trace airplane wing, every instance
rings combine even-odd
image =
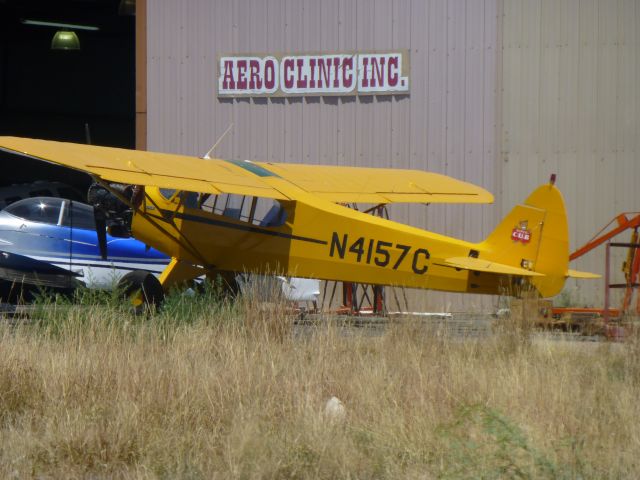
[[[493,197],[491,193],[478,186],[443,175],[419,170],[310,165],[296,164],[266,163],[255,163],[307,191],[332,202],[349,203],[393,203],[397,202],[412,203],[493,203]]]
[[[189,156],[14,137],[0,137],[0,149],[83,171],[107,181],[130,184],[149,185],[180,190],[218,194],[227,193],[282,199],[289,198],[271,185],[265,177],[280,177],[306,191],[333,202],[380,203],[407,202],[414,203],[491,203],[494,197],[487,191],[474,185],[439,174],[415,170],[267,163],[213,159],[207,160]]]
[[[488,273],[504,274],[522,276],[545,276],[542,274],[521,268],[481,259],[470,257],[451,257],[438,264],[455,268],[466,270],[476,271]]]
[[[227,193],[282,199],[289,198],[260,179],[260,175],[253,173],[236,162],[204,160],[188,156],[141,151],[16,137],[0,137],[0,150],[27,156],[68,167],[89,173],[106,181],[129,184],[150,185],[173,189],[216,194]]]
[[[79,274],[44,261],[34,259],[30,257],[10,252],[0,251],[0,279],[17,285],[24,284],[46,287],[61,288],[68,288],[77,285],[75,278],[79,276]]]

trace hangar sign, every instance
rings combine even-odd
[[[409,93],[408,63],[408,51],[383,53],[343,53],[312,55],[268,56],[221,56],[219,60],[218,87],[218,97],[264,96],[360,95]]]

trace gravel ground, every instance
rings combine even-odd
[[[390,325],[405,322],[409,322],[436,335],[446,335],[455,338],[480,338],[494,335],[496,316],[491,314],[465,313],[392,313],[387,316],[380,316],[368,315],[357,316],[326,314],[307,314],[295,320],[294,336],[307,336],[326,325],[329,320],[340,329],[341,334],[346,336],[357,335],[378,336],[383,334]],[[596,343],[607,341],[605,337],[598,335],[584,335],[579,332],[547,331],[534,332],[534,341],[559,341]],[[28,322],[32,321],[33,306],[28,305],[18,306],[0,303],[0,319],[13,324]]]

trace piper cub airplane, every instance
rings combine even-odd
[[[1,150],[87,172],[95,180],[87,198],[94,206],[99,232],[107,225],[110,235],[132,236],[172,258],[158,280],[149,274],[140,285],[148,300],[157,301],[169,287],[203,275],[248,271],[349,282],[501,295],[528,280],[545,298],[559,293],[567,277],[591,278],[595,275],[569,270],[568,227],[564,202],[553,177],[510,212],[487,239],[479,243],[466,242],[377,217],[343,206],[347,203],[387,204],[395,202],[426,203],[491,203],[494,197],[482,188],[443,175],[412,170],[286,164],[214,159],[12,137],[0,137]],[[101,235],[102,253],[106,255],[105,234]]]

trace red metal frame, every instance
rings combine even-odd
[[[343,307],[339,309],[342,313],[355,314],[383,314],[385,309],[384,294],[384,286],[361,284],[343,282]],[[362,212],[388,219],[389,217],[385,204],[380,204]],[[372,298],[370,298],[368,292],[371,286],[372,294]],[[346,205],[358,210],[357,205]],[[366,299],[370,306],[364,306]],[[360,301],[358,301],[358,295],[361,290]]]
[[[606,244],[606,249],[605,260],[606,264],[605,269],[605,276],[604,283],[605,281],[604,310],[604,317],[605,323],[608,323],[610,319],[610,314],[609,310],[610,302],[610,290],[609,286],[610,284],[610,249],[611,243],[608,241]]]
[[[638,279],[640,268],[640,256],[637,247],[633,248],[630,247],[628,255],[623,270],[624,270],[628,288],[625,291],[623,303],[623,310],[628,311],[631,303],[634,287],[638,283]],[[632,235],[631,244],[638,244],[639,236],[636,228]],[[637,300],[636,311],[640,314],[640,295],[637,295]]]
[[[582,256],[602,244],[624,231],[628,229],[637,229],[640,225],[640,212],[624,212],[612,220],[595,235],[593,239],[569,255],[569,260],[571,261]],[[608,232],[603,233],[610,225],[617,221],[617,225],[615,228]],[[626,217],[630,214],[635,214],[635,216],[631,218]]]
[[[570,261],[578,258],[606,242],[604,287],[605,287],[604,309],[589,309],[596,313],[601,314],[607,323],[612,316],[617,316],[628,311],[630,306],[634,290],[638,288],[637,281],[640,270],[640,259],[638,239],[638,230],[640,226],[640,212],[624,212],[612,220],[595,235],[592,239],[569,255]],[[610,261],[610,247],[625,247],[629,249],[626,261],[623,267],[626,282],[622,284],[611,284]],[[610,288],[625,288],[625,292],[623,304],[620,310],[610,308]],[[612,243],[610,239],[629,229],[633,230],[630,243]],[[584,313],[586,309],[554,309],[554,313],[574,312]],[[636,310],[640,315],[640,295],[638,295]],[[613,223],[615,227],[610,228]],[[627,215],[634,215],[632,218]]]
[[[604,315],[604,309],[584,307],[574,307],[570,308],[560,307],[554,307],[550,310],[553,316],[561,315],[565,313],[591,314],[597,314]],[[618,317],[620,314],[620,310],[615,308],[609,308],[610,316],[613,317]]]

